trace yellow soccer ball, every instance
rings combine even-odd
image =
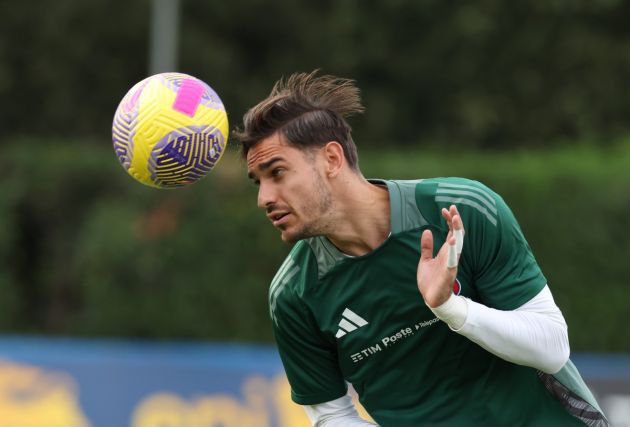
[[[114,150],[123,168],[139,182],[157,188],[174,188],[192,184],[207,175],[216,165],[225,151],[228,138],[228,120],[226,111],[220,98],[210,86],[197,78],[181,73],[163,73],[148,77],[133,86],[120,102],[114,117],[112,129]]]

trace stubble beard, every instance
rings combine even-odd
[[[311,220],[303,224],[295,232],[287,234],[283,234],[282,238],[285,243],[292,244],[300,240],[307,238],[325,235],[331,232],[334,221],[332,217],[333,198],[330,191],[325,185],[323,179],[319,173],[314,170],[314,183],[313,194],[309,197],[308,202],[302,205],[301,212],[310,214]]]

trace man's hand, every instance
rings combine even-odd
[[[442,215],[445,219],[449,227],[447,238],[437,255],[433,259],[433,236],[431,230],[425,230],[421,237],[421,254],[417,271],[417,281],[419,290],[426,304],[434,309],[444,303],[452,295],[453,286],[457,273],[458,260],[463,246],[464,228],[461,218],[455,205],[451,205],[449,209],[442,209]]]

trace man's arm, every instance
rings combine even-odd
[[[455,331],[467,337],[495,355],[511,362],[535,368],[547,373],[554,373],[560,370],[569,358],[569,347],[566,323],[559,309],[555,304],[547,286],[532,299],[514,310],[502,311],[453,295],[451,285],[456,277],[459,258],[463,247],[464,230],[462,220],[456,207],[452,205],[448,210],[443,208],[442,213],[450,229],[446,241],[434,258],[432,233],[427,230],[423,233],[421,241],[421,255],[418,267],[418,287],[428,307]]]
[[[307,415],[314,427],[373,427],[375,424],[363,420],[358,414],[349,395],[347,395],[338,399],[331,401],[315,405],[308,405],[304,406]]]
[[[508,361],[518,364],[532,367],[551,374],[558,372],[568,360],[570,351],[566,323],[560,310],[556,305],[547,285],[539,294],[519,308],[511,311],[503,311],[494,309],[460,296],[451,295],[447,301],[438,307],[432,309],[436,316],[447,323],[452,330],[470,339],[488,351]]]

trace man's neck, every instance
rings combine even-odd
[[[333,232],[325,236],[341,251],[346,255],[357,256],[364,255],[374,250],[385,242],[390,233],[390,209],[389,194],[386,187],[369,183],[364,177],[358,176],[352,178],[349,182],[337,196],[338,204],[336,208],[337,213]]]

